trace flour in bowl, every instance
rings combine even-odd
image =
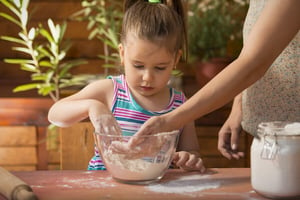
[[[134,180],[138,181],[141,180],[149,180],[156,179],[164,174],[165,170],[169,167],[170,162],[170,159],[162,158],[164,159],[158,160],[151,160],[151,158],[147,159],[148,158],[138,159],[128,159],[125,154],[120,154],[112,153],[112,151],[105,151],[103,155],[105,159],[105,164],[107,168],[112,175],[114,177],[119,179],[135,181]]]

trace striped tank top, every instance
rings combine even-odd
[[[134,135],[141,126],[146,121],[151,117],[161,115],[169,112],[175,109],[181,105],[185,102],[186,98],[183,92],[178,91],[173,88],[170,88],[170,100],[168,106],[164,110],[160,111],[153,112],[145,109],[137,103],[130,93],[124,74],[119,76],[110,76],[107,78],[112,79],[114,86],[114,94],[111,111],[115,117],[121,128],[122,134],[127,136]],[[104,170],[106,169],[99,154],[97,147],[95,147],[95,153],[93,157],[89,163],[88,170]]]

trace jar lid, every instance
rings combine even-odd
[[[258,134],[265,135],[300,135],[300,122],[289,122],[279,121],[275,121],[273,122],[263,122],[258,125]]]

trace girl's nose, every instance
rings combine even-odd
[[[150,70],[145,70],[143,73],[143,78],[142,76],[143,80],[143,81],[147,81],[147,82],[151,81],[153,77],[152,76],[152,72],[151,74]]]

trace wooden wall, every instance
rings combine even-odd
[[[10,170],[44,170],[53,168],[58,169],[59,167],[59,152],[58,148],[54,150],[47,148],[47,137],[51,135],[48,134],[48,125],[50,124],[47,119],[47,114],[50,107],[53,103],[51,99],[47,98],[0,98],[0,165]]]

